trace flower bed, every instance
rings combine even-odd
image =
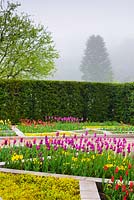
[[[134,174],[134,169],[132,170],[131,170],[133,166],[129,163],[127,167],[122,175],[120,175],[119,167],[117,166],[114,171],[112,177],[111,175],[111,179],[106,182],[105,179],[105,174],[104,172],[104,176],[102,180],[102,183],[97,183],[98,190],[102,200],[117,200],[115,199],[122,200],[130,200],[134,199],[134,181],[130,181],[130,177],[133,172]],[[107,171],[111,170],[110,169],[107,164],[107,166],[104,166],[104,170]]]
[[[5,136],[3,137],[8,136],[16,136],[16,133],[15,132],[11,130],[11,122],[8,120],[0,120],[0,136]]]
[[[109,138],[105,136],[97,136],[96,134],[88,139],[88,132],[79,138],[75,135],[72,137],[66,137],[64,134],[64,137],[48,138],[47,136],[42,139],[38,142],[35,137],[32,141],[24,141],[23,137],[20,140],[18,146],[16,146],[16,140],[14,141],[14,145],[10,146],[6,140],[2,144],[0,154],[0,161],[5,161],[5,166],[8,168],[20,169],[54,173],[76,175],[92,177],[102,177],[111,178],[114,170],[118,165],[119,173],[122,176],[130,163],[134,167],[133,159],[134,143],[128,144],[127,143],[125,138],[122,139],[118,138]],[[134,179],[134,168],[132,167],[129,179],[132,180]],[[104,170],[107,166],[109,169],[108,171]]]
[[[50,117],[49,121],[47,118],[47,121],[38,120],[38,121],[26,119],[21,120],[21,123],[17,125],[17,128],[21,130],[24,133],[40,133],[51,132],[55,132],[58,130],[67,131],[78,130],[82,130],[89,127],[90,129],[98,127],[102,127],[108,125],[113,125],[113,124],[118,126],[120,124],[116,122],[106,122],[102,123],[92,122],[83,122],[81,118],[81,120],[79,120],[76,118],[67,117],[61,118],[57,118],[53,117],[52,120]]]
[[[133,200],[134,198],[134,183],[133,181],[129,181],[129,177],[130,173],[131,173],[129,169],[130,169],[128,165],[128,169],[124,172],[124,176],[119,176],[118,173],[118,166],[116,169],[113,176],[111,178],[112,183],[108,183],[103,185],[103,189],[106,199],[112,200],[110,199],[117,200],[115,199],[122,200]]]
[[[54,137],[58,134],[60,136],[65,136],[63,135],[70,136],[76,133],[69,131],[61,131],[59,132],[53,132],[39,133],[25,133],[25,136],[36,136],[34,137],[39,136],[50,136]]]
[[[56,199],[65,200],[71,200],[69,199],[76,200],[80,200],[79,183],[78,181],[73,179],[67,178],[44,177],[42,177],[31,175],[26,175],[16,174],[16,175],[8,173],[0,173],[0,198],[1,196],[3,200],[12,200],[10,199],[16,200],[20,199],[27,200],[27,199],[32,200],[39,200],[37,199],[44,200],[58,200]]]
[[[134,126],[122,125],[124,126],[117,125],[119,126],[101,126],[97,125],[99,126],[86,126],[82,127],[85,128],[91,130],[89,129],[94,129],[94,131],[97,130],[95,131],[100,131],[104,132],[107,131],[111,133],[112,134],[134,134]]]
[[[134,126],[128,125],[124,125],[120,126],[107,126],[99,127],[100,130],[104,130],[109,131],[113,133],[123,134],[126,133],[124,134],[130,133],[134,133]]]
[[[76,130],[83,129],[83,125],[87,123],[80,122],[78,119],[74,118],[59,118],[62,120],[54,120],[54,117],[53,120],[45,121],[45,122],[41,120],[36,121],[34,120],[25,119],[21,120],[21,123],[17,125],[17,128],[21,130],[24,133],[39,133],[50,132],[54,132],[58,130],[68,131],[72,130]]]
[[[8,131],[0,131],[0,136],[6,137],[9,136],[7,137],[12,136],[16,136],[16,133],[12,131],[6,130]]]
[[[0,120],[0,130],[11,130],[10,127],[11,123],[10,120]]]

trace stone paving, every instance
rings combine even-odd
[[[15,132],[17,136],[24,137],[25,137],[24,133],[22,132],[17,128],[15,127],[17,126],[12,126],[12,128],[11,129]]]
[[[93,181],[84,181],[80,180],[80,190],[81,200],[100,200],[100,198],[96,185],[97,184]]]

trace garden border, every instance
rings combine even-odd
[[[23,136],[25,137],[21,136],[0,136],[0,140],[5,139],[18,139],[22,138],[27,139],[32,139],[36,138],[37,139],[42,139],[46,137],[44,136]],[[110,138],[108,137],[115,138],[113,137],[120,138],[124,138],[129,139],[134,138],[134,134],[107,134],[109,135],[106,134],[107,137]],[[49,138],[56,137],[63,137],[61,136],[48,136],[50,135],[46,136]],[[93,134],[89,135],[85,137],[91,138],[89,137],[93,137]],[[102,137],[100,136],[104,136],[104,134],[98,134],[97,136]],[[77,135],[78,138],[82,136],[81,135]],[[68,137],[70,136],[65,136]]]

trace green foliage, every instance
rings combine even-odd
[[[82,83],[82,88],[84,103],[84,115],[91,121],[98,121],[102,122],[103,121],[110,121],[110,120],[114,121],[112,114],[112,99],[113,101],[112,97],[111,99],[113,86],[112,84],[104,83],[88,83],[84,82],[86,83]]]
[[[121,121],[127,123],[132,123],[133,125],[133,108],[134,110],[133,98],[134,84],[132,83],[126,83],[124,84],[115,84],[113,92],[113,100],[114,98],[113,105],[113,114],[115,121]]]
[[[28,15],[24,14],[18,14],[16,10],[20,4],[16,3],[8,3],[6,8],[2,7],[0,13],[0,28],[1,26],[0,33],[0,78],[8,79],[15,78],[27,79],[36,78],[40,78],[45,77],[51,74],[55,67],[54,64],[54,59],[58,57],[58,53],[55,49],[53,41],[51,35],[51,33],[47,31],[44,27],[40,25],[36,26],[31,20]]]
[[[44,116],[59,116],[61,117],[70,116],[87,119],[92,122],[93,120],[94,122],[101,121],[99,122],[108,121],[114,121],[128,123],[134,123],[133,115],[134,111],[134,99],[133,95],[134,91],[134,83],[127,84],[97,83],[82,82],[64,81],[47,81],[25,80],[0,80],[0,119],[10,119],[14,123],[19,122],[20,119],[26,119],[44,120]]]
[[[83,73],[82,78],[82,79],[86,81],[97,82],[111,82],[113,78],[112,70],[111,65],[105,44],[102,37],[98,35],[97,36],[93,35],[87,40],[86,47],[84,54],[80,67],[81,72]]]
[[[114,135],[114,133],[121,134],[133,133],[134,131],[134,126],[130,125],[122,124],[124,125],[112,126],[103,126],[98,129],[109,131],[113,133]]]
[[[132,84],[129,85],[128,83],[127,86],[129,89],[127,96],[128,105],[128,109],[129,121],[131,124],[134,124],[134,85]]]

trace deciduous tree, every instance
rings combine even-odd
[[[19,14],[17,9],[20,4],[7,2],[7,5],[5,6],[2,5],[3,0],[1,0],[0,15],[0,78],[8,79],[15,78],[25,79],[38,78],[46,77],[54,72],[55,66],[54,62],[57,57],[58,59],[58,53],[55,48],[54,43],[52,39],[51,33],[41,25],[35,25],[34,23],[27,14]]]

